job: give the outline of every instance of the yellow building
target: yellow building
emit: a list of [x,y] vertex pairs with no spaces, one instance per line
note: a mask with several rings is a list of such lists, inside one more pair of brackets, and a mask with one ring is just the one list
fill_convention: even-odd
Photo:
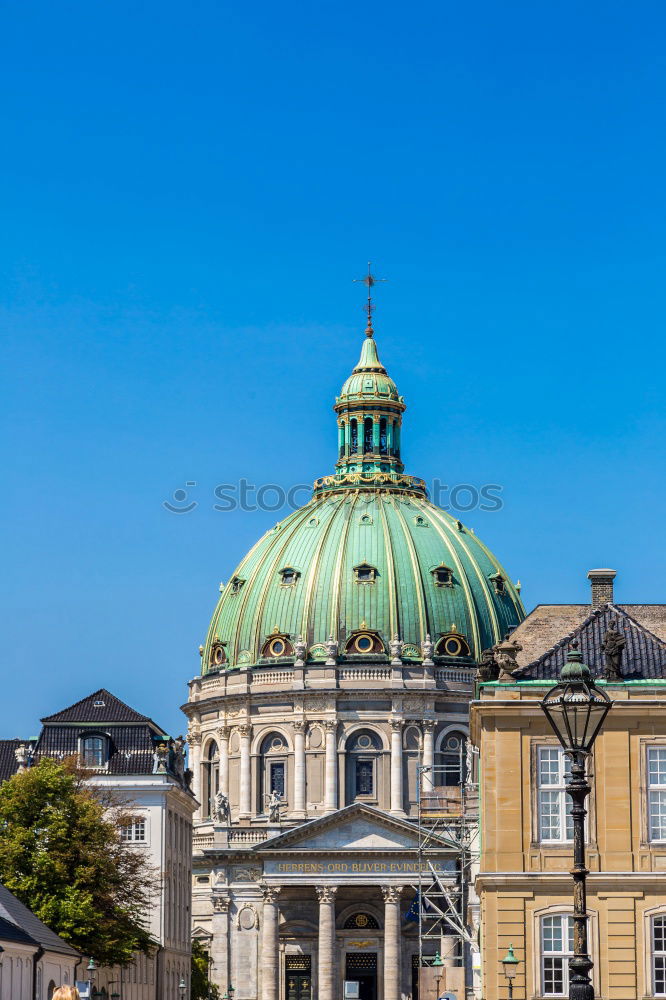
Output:
[[592,790],[588,801],[587,842],[589,937],[596,997],[605,1000],[639,1000],[666,995],[666,605],[614,606],[611,571],[591,571],[592,605],[538,606],[513,633],[515,662],[485,663],[486,677],[501,668],[500,678],[480,683],[471,711],[471,738],[479,749],[482,847],[476,889],[480,898],[484,999],[499,1000],[509,995],[501,961],[511,943],[519,962],[513,988],[514,1000],[568,996],[568,958],[572,951],[572,831],[565,785],[568,763],[538,703],[558,677],[570,645],[575,639],[598,684],[603,685],[615,703],[595,744],[588,771]]

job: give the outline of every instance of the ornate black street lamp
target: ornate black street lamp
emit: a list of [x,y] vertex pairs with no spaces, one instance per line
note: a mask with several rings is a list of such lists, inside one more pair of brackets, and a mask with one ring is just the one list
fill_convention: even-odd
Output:
[[566,789],[572,800],[573,835],[574,839],[574,864],[571,871],[574,881],[574,953],[569,963],[569,1000],[594,1000],[594,989],[589,975],[593,964],[588,953],[586,896],[585,835],[586,799],[591,789],[586,776],[586,762],[595,740],[612,705],[612,701],[604,691],[596,687],[589,668],[583,663],[577,642],[572,642],[558,684],[551,689],[542,701],[541,706],[564,751],[571,759],[571,772]]

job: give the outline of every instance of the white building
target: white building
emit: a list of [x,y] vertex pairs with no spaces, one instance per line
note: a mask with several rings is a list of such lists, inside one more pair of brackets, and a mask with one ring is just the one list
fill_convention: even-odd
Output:
[[[122,801],[133,804],[129,810],[135,817],[125,832],[128,848],[147,852],[150,864],[162,874],[162,882],[146,921],[157,948],[152,956],[138,955],[132,964],[124,968],[99,968],[94,975],[95,988],[104,995],[120,994],[123,1000],[180,1000],[179,983],[184,980],[189,990],[191,953],[190,922],[192,815],[197,803],[189,787],[189,772],[185,771],[184,740],[171,738],[148,717],[135,711],[106,690],[101,689],[62,711],[41,720],[44,728],[33,747],[18,747],[16,757],[30,764],[44,757],[62,759],[76,755],[83,767],[89,769],[94,782],[117,793]],[[78,980],[88,980],[88,955],[76,974]]]

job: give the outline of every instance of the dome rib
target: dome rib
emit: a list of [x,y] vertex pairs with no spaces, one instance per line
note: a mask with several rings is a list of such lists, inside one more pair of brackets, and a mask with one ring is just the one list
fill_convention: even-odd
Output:
[[285,529],[281,529],[287,536],[282,544],[277,547],[277,552],[270,564],[260,592],[256,610],[253,648],[253,654],[257,657],[265,636],[277,625],[284,632],[289,623],[264,621],[267,598],[272,588],[275,584],[275,576],[284,557],[285,552],[301,525],[310,514],[309,504],[293,515],[293,522],[290,526],[291,530],[287,533]]
[[385,538],[387,542],[387,568],[389,572],[389,630],[390,634],[389,638],[396,634],[400,634],[401,623],[399,617],[396,582],[396,571],[394,559],[394,550],[390,528],[386,514],[383,498],[381,496],[378,504],[383,525]]
[[[475,606],[475,602],[466,571],[452,542],[448,537],[442,526],[436,522],[442,520],[438,509],[426,501],[418,501],[418,506],[426,513],[435,514],[433,526],[449,552],[455,564],[461,584],[465,592],[468,609]],[[469,614],[473,635],[473,644],[476,656],[480,655],[482,644],[476,615]]]
[[347,540],[352,522],[354,509],[359,495],[357,490],[351,497],[346,523],[344,526],[341,541],[337,553],[334,571],[331,577],[332,593],[330,634],[336,639],[340,632],[340,614],[341,574],[347,547]]
[[[311,637],[310,628],[310,614],[312,597],[319,571],[322,550],[329,537],[330,532],[335,520],[335,514],[332,513],[324,529],[321,533],[316,547],[308,574],[307,586],[303,604],[301,634],[305,641],[309,646]],[[325,502],[321,501],[315,503],[319,517],[325,509]]]
[[411,567],[415,585],[420,630],[422,638],[431,631],[428,622],[423,581],[418,562],[412,537],[401,510],[396,502],[396,498],[392,497],[392,505],[396,511],[398,521],[403,531],[411,563]]
[[[499,621],[490,590],[490,585],[483,575],[480,571],[478,565],[464,539],[456,536],[456,540],[464,552],[479,582],[485,603],[492,622],[495,641],[499,641],[502,637]],[[444,527],[449,531],[453,530],[450,524],[443,520]],[[476,655],[480,657],[482,644],[479,639],[479,647]],[[437,518],[441,521],[440,512],[433,506]]]
[[509,575],[502,564],[481,539],[475,536],[475,540],[495,568],[503,577],[510,590],[510,595],[514,608],[518,614],[524,616],[524,609],[519,595]]

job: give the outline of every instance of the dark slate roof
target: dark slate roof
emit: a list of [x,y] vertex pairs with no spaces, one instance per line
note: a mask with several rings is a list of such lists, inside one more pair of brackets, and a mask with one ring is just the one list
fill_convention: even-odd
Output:
[[[154,750],[158,740],[149,725],[108,725],[100,724],[97,730],[107,736],[109,743],[109,761],[103,772],[113,774],[152,774],[154,769]],[[79,738],[82,733],[76,725],[57,725],[46,723],[43,728],[36,746],[34,757],[36,763],[40,757],[63,759],[79,753]],[[88,735],[92,730],[88,724],[82,732]]]
[[37,949],[38,943],[16,925],[5,919],[0,916],[0,941],[24,944],[31,945]]
[[4,886],[0,884],[0,919],[9,923],[23,932],[34,942],[40,945],[46,950],[76,957],[81,957],[78,952],[49,928],[22,903]]
[[105,689],[100,689],[54,715],[42,719],[42,724],[53,723],[92,723],[100,725],[114,723],[149,723],[162,732],[147,716],[140,714]]
[[29,742],[16,739],[7,739],[5,740],[0,740],[0,782],[3,782],[13,776],[18,771],[18,763],[15,756],[15,749],[24,742]]
[[613,619],[626,640],[622,658],[621,671],[624,679],[630,680],[666,678],[666,643],[634,618],[624,607],[611,604],[606,604],[594,610],[578,625],[538,658],[513,673],[519,680],[542,679],[556,680],[566,659],[566,655],[572,639],[577,639],[585,662],[595,676],[604,676],[605,656],[603,650],[603,638]]

